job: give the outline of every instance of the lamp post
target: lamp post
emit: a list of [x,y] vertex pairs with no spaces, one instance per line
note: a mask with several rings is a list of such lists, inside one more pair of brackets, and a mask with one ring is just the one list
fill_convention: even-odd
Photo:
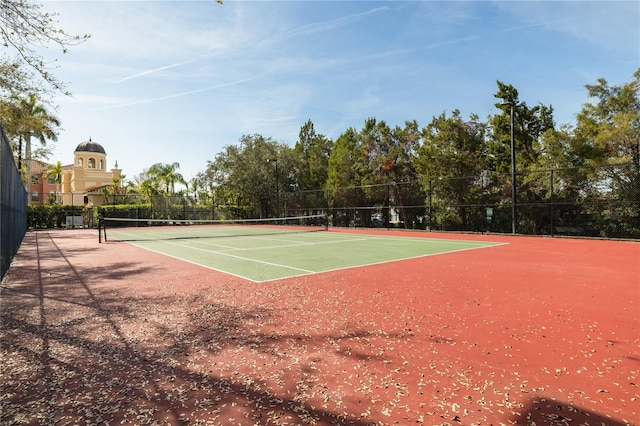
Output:
[[267,162],[270,163],[275,163],[275,168],[276,188],[276,216],[279,217],[279,181],[278,164],[278,160],[274,158],[275,159],[268,159]]
[[514,111],[515,103],[507,99],[503,99],[500,105],[510,106],[510,140],[511,162],[511,174],[512,186],[511,190],[512,206],[512,233],[515,234],[517,230],[517,211],[516,206],[517,202],[516,179],[516,161],[515,150],[514,127]]

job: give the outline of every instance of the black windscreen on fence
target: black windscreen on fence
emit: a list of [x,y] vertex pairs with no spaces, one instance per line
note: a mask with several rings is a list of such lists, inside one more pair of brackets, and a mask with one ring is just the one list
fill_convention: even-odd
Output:
[[0,122],[0,239],[0,279],[2,279],[9,268],[12,259],[21,244],[27,229],[27,194],[21,180],[19,171],[15,163],[9,142]]

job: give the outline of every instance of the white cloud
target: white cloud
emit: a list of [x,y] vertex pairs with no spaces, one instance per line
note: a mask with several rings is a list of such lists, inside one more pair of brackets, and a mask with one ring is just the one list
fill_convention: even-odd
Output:
[[[351,126],[360,127],[368,116],[402,126],[404,120],[418,119],[423,126],[434,115],[457,108],[482,115],[491,112],[496,79],[516,85],[527,103],[541,102],[558,106],[558,117],[570,116],[583,93],[583,85],[601,76],[612,82],[632,74],[620,64],[638,62],[638,3],[602,2],[469,2],[433,1],[416,2],[230,1],[219,7],[214,1],[47,1],[47,7],[60,12],[60,26],[73,34],[91,33],[93,37],[60,59],[56,77],[69,82],[74,98],[56,98],[65,130],[59,139],[65,155],[70,155],[77,144],[91,136],[107,149],[110,161],[117,160],[131,177],[154,162],[180,161],[184,175],[193,176],[227,144],[235,144],[241,135],[257,133],[293,144],[302,123],[311,118],[318,131],[334,138]],[[607,63],[588,54],[591,49],[609,54]],[[567,47],[579,52],[567,60]]]
[[[619,52],[627,52],[633,54],[637,60],[640,56],[640,3],[635,1],[550,1],[541,6],[539,2],[515,2],[497,1],[495,7],[516,17],[516,22],[528,22],[523,28],[531,26],[541,26],[550,31],[566,34],[577,39],[587,41],[593,45]],[[559,16],[566,18],[559,20]]]

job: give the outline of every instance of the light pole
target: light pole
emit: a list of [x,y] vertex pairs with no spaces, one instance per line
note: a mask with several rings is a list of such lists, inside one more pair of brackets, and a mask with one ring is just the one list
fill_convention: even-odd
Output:
[[512,233],[515,234],[517,230],[517,211],[516,206],[517,202],[516,179],[516,161],[515,150],[514,127],[514,111],[515,103],[505,98],[502,100],[501,105],[510,106],[510,140],[511,162],[511,174],[512,186],[511,190],[512,206]]
[[279,181],[278,164],[278,160],[276,159],[268,159],[267,162],[270,163],[275,163],[275,168],[276,188],[276,216],[279,217]]

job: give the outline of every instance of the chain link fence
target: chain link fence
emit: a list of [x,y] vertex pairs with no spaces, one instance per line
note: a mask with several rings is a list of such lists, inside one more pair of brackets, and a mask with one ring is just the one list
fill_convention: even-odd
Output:
[[332,226],[353,227],[378,227],[449,231],[512,233],[535,235],[560,235],[628,239],[640,239],[640,166],[629,163],[591,167],[541,170],[517,174],[515,184],[515,205],[512,194],[514,184],[510,174],[485,173],[479,176],[459,177],[443,177],[402,182],[286,194],[283,214],[307,212],[310,206],[326,206]]
[[0,238],[0,281],[9,268],[12,259],[19,247],[27,230],[27,194],[15,163],[10,145],[1,124],[0,125]]
[[403,183],[394,182],[384,185],[347,188],[327,191],[328,205],[335,226],[380,226],[430,230],[511,233],[515,227],[515,233],[537,235],[568,235],[594,237],[640,239],[640,180],[639,167],[631,164],[579,168],[543,170],[516,175],[516,199],[514,204],[512,194],[513,182],[509,174],[486,174],[469,177],[446,177]]
[[[560,235],[628,239],[640,239],[640,166],[632,164],[619,164],[594,167],[540,170],[517,174],[515,184],[516,201],[514,205],[512,196],[513,184],[510,174],[486,173],[478,176],[448,177],[309,191],[274,192],[266,203],[269,216],[298,216],[327,214],[332,227],[367,227],[398,228],[443,231],[513,233],[535,235]],[[198,196],[161,196],[147,197],[137,194],[116,194],[107,196],[107,202],[96,209],[84,209],[85,226],[96,226],[98,216],[138,219],[213,220],[226,220],[258,218],[265,205],[257,206],[240,203],[232,205],[216,203],[213,194],[202,194]]]

